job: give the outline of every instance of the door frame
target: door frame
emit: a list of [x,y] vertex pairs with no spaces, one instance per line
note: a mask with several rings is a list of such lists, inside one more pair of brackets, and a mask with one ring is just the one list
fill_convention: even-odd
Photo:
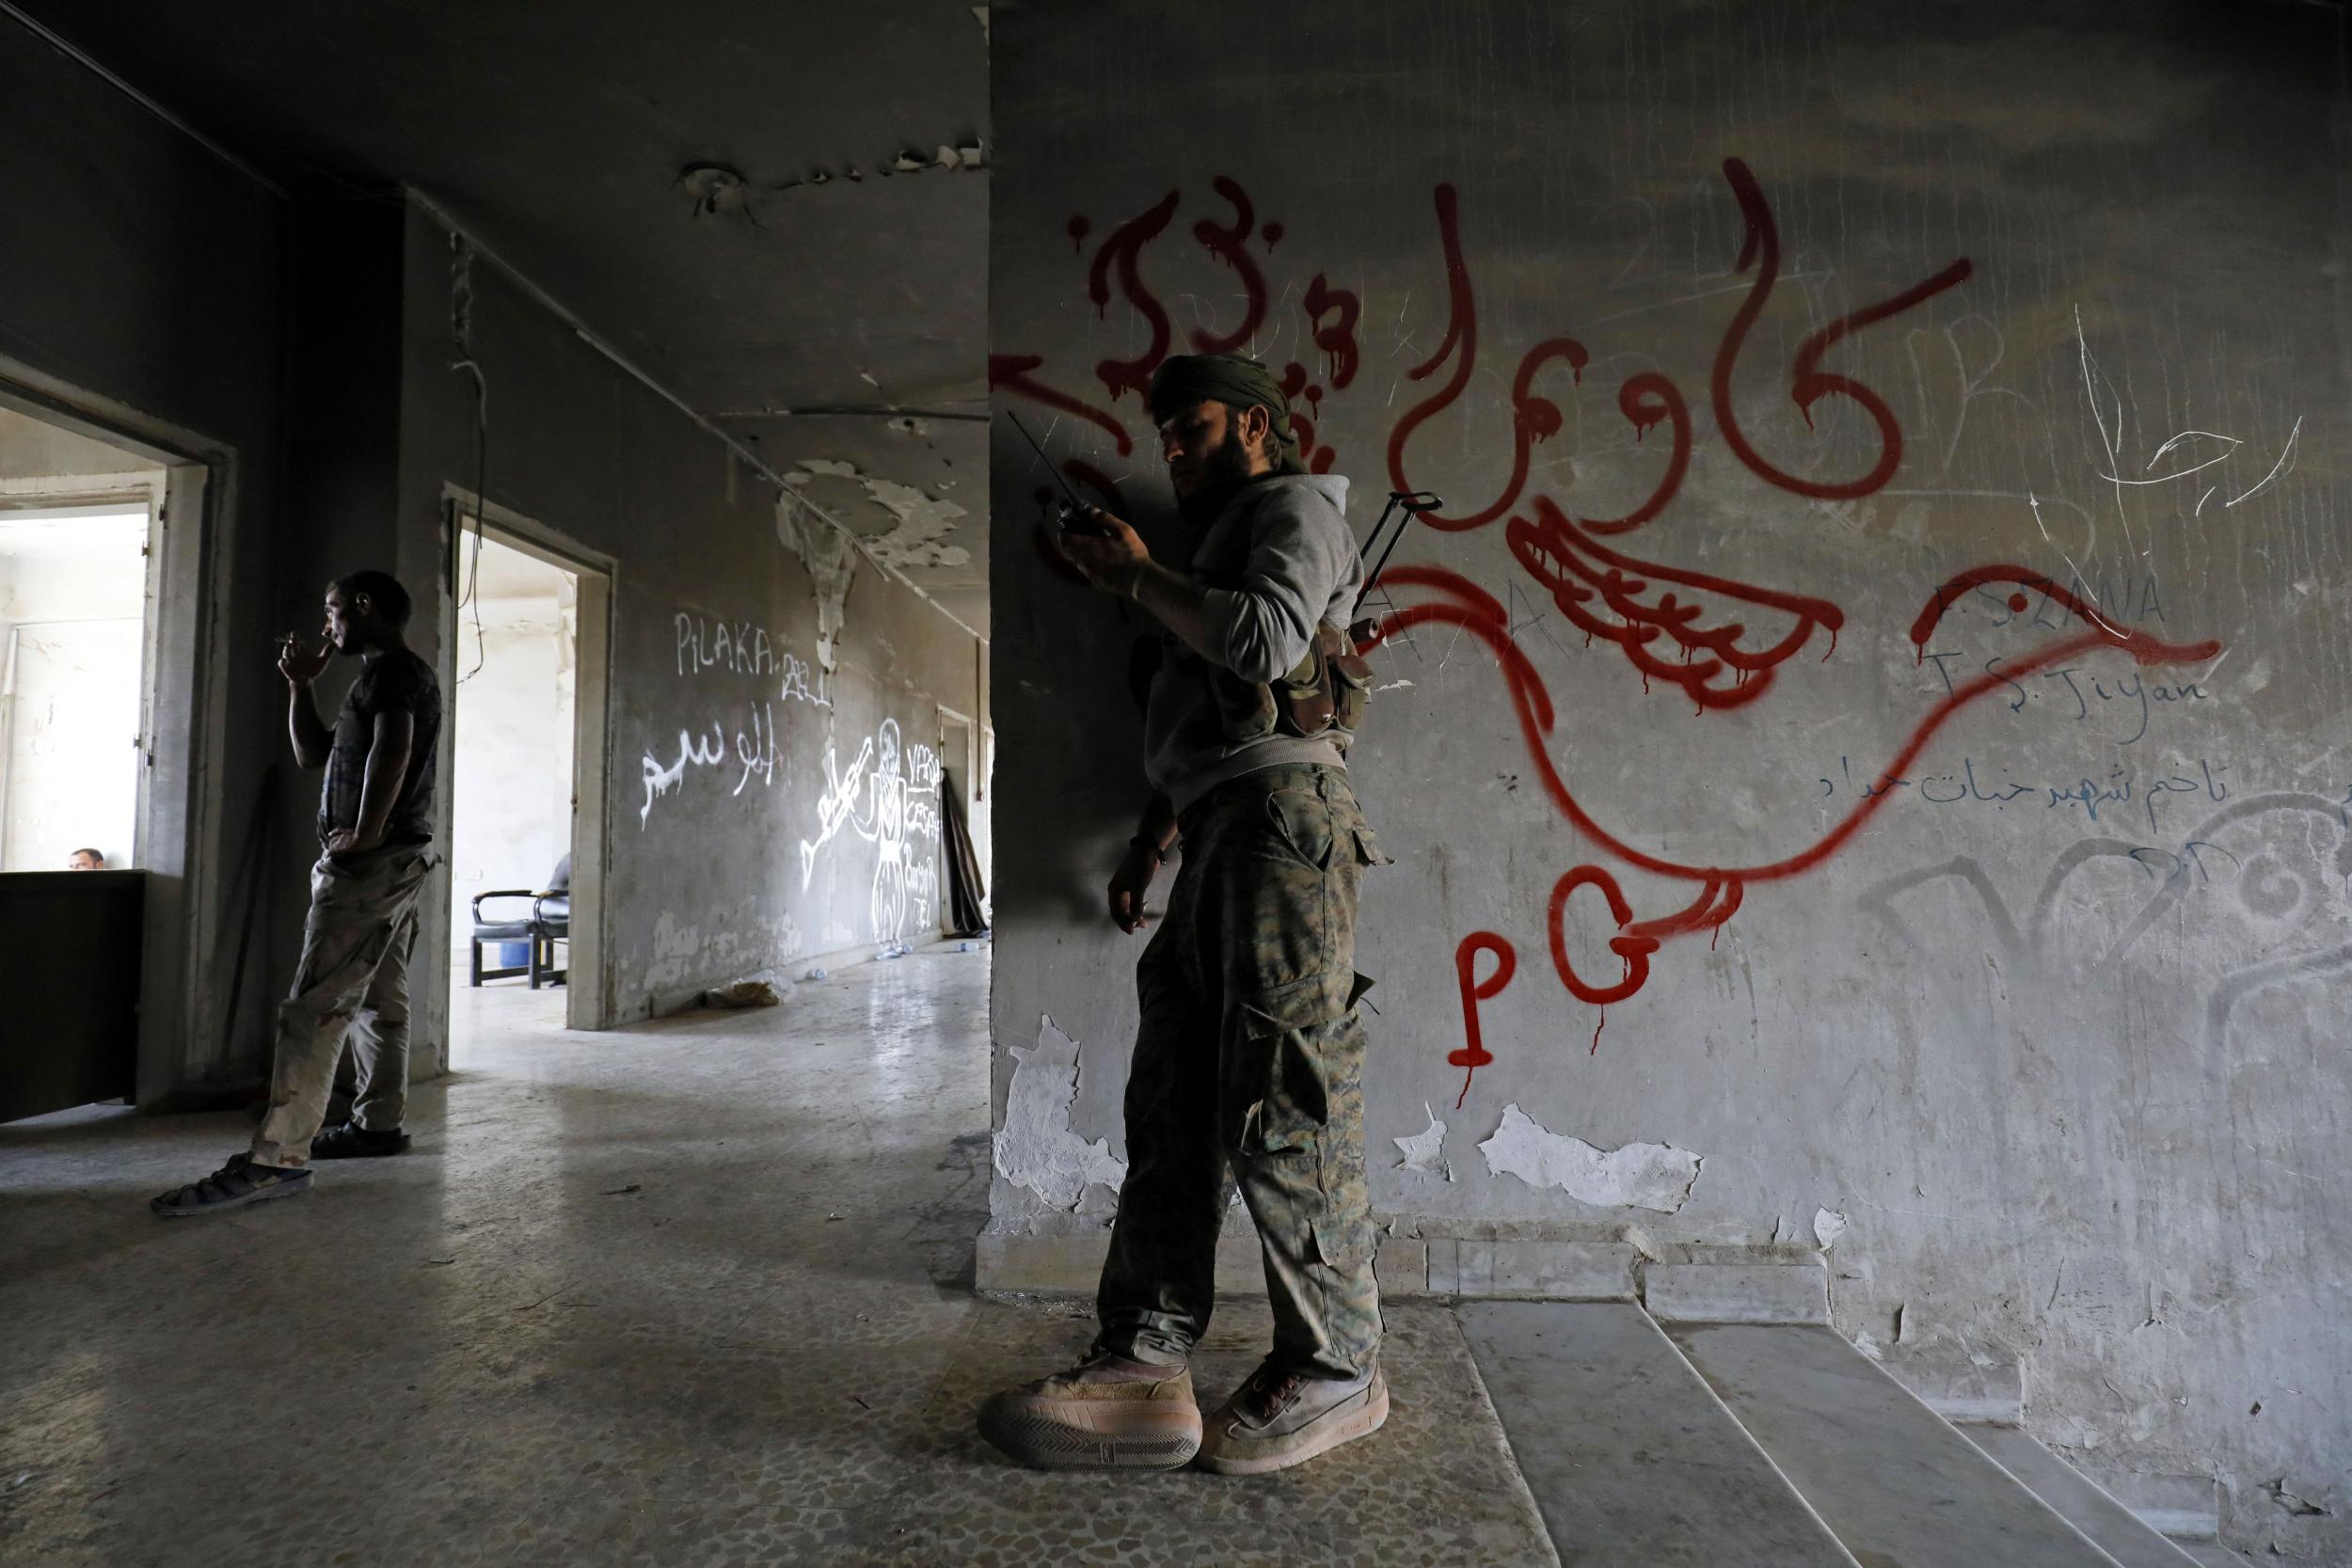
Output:
[[142,760],[134,831],[134,859],[146,874],[135,1100],[149,1102],[215,1072],[230,1048],[216,1003],[233,978],[218,972],[219,948],[232,884],[242,879],[223,833],[227,727],[232,589],[221,563],[232,559],[239,511],[239,464],[236,450],[0,355],[0,405],[117,448],[165,471],[160,499],[147,483],[101,485],[88,493],[145,494],[151,503],[138,745]]
[[[572,574],[577,585],[571,846],[574,914],[566,957],[566,1029],[588,1031],[609,1029],[616,1023],[611,957],[612,909],[605,891],[612,853],[609,796],[612,676],[612,621],[618,561],[536,520],[493,501],[481,503],[469,487],[446,482],[441,490],[445,557],[440,610],[440,679],[449,697],[450,743],[443,749],[438,832],[448,843],[454,791],[460,633],[456,575],[463,559],[462,535],[478,528],[488,539]],[[437,986],[450,986],[449,933],[444,933],[434,970]],[[454,887],[441,905],[446,912],[454,902]]]

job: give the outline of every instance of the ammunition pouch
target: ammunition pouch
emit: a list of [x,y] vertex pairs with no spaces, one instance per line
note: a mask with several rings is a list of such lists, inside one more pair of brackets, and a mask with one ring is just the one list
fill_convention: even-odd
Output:
[[1362,721],[1372,686],[1372,670],[1342,628],[1325,622],[1319,626],[1307,652],[1298,664],[1273,683],[1249,683],[1214,665],[1209,676],[1228,744],[1243,744],[1275,732],[1302,739],[1327,736],[1344,753]]

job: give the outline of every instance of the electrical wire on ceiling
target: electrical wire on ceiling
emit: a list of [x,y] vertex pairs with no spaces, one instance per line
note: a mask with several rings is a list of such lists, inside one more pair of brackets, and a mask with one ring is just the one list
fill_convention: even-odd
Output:
[[[454,354],[449,368],[469,374],[475,396],[475,483],[472,493],[473,547],[465,584],[456,607],[460,619],[470,606],[476,642],[474,666],[457,677],[460,686],[480,673],[487,657],[477,588],[483,542],[484,513],[486,501],[487,405],[486,377],[475,356],[472,337],[473,285],[472,271],[476,249],[469,238],[452,230],[451,327]],[[463,514],[459,515],[457,546],[462,558],[465,535]]]

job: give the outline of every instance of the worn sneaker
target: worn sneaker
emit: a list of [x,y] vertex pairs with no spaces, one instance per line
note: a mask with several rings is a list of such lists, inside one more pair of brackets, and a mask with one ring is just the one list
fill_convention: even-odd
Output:
[[1200,1446],[1201,1423],[1188,1370],[1153,1366],[1097,1350],[1076,1368],[989,1398],[980,1410],[977,1429],[993,1447],[1020,1463],[1038,1468],[1175,1468],[1189,1463]]
[[1377,1430],[1388,1418],[1390,1403],[1385,1378],[1377,1367],[1359,1380],[1335,1380],[1285,1371],[1269,1363],[1261,1366],[1232,1398],[1205,1419],[1198,1460],[1201,1467],[1228,1476],[1262,1474],[1294,1465]]
[[312,1140],[310,1152],[312,1160],[380,1157],[399,1154],[410,1147],[411,1137],[402,1130],[373,1131],[361,1128],[355,1123],[346,1122],[325,1131]]
[[310,1169],[269,1166],[253,1164],[247,1152],[232,1155],[220,1170],[200,1180],[160,1195],[151,1201],[151,1212],[162,1216],[174,1217],[224,1212],[274,1198],[295,1196],[310,1191],[313,1177]]

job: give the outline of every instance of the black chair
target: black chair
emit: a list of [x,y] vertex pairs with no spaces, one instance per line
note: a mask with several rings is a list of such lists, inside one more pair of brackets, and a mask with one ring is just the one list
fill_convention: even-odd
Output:
[[[536,990],[542,983],[563,984],[568,970],[554,968],[556,942],[568,942],[568,927],[571,858],[567,853],[559,863],[546,891],[502,890],[482,894],[472,898],[471,986],[479,988],[485,980],[527,974],[530,988]],[[529,960],[525,967],[485,970],[482,958],[485,943],[529,942]],[[483,905],[492,899],[531,899],[532,910],[528,918],[502,920],[485,919]]]

